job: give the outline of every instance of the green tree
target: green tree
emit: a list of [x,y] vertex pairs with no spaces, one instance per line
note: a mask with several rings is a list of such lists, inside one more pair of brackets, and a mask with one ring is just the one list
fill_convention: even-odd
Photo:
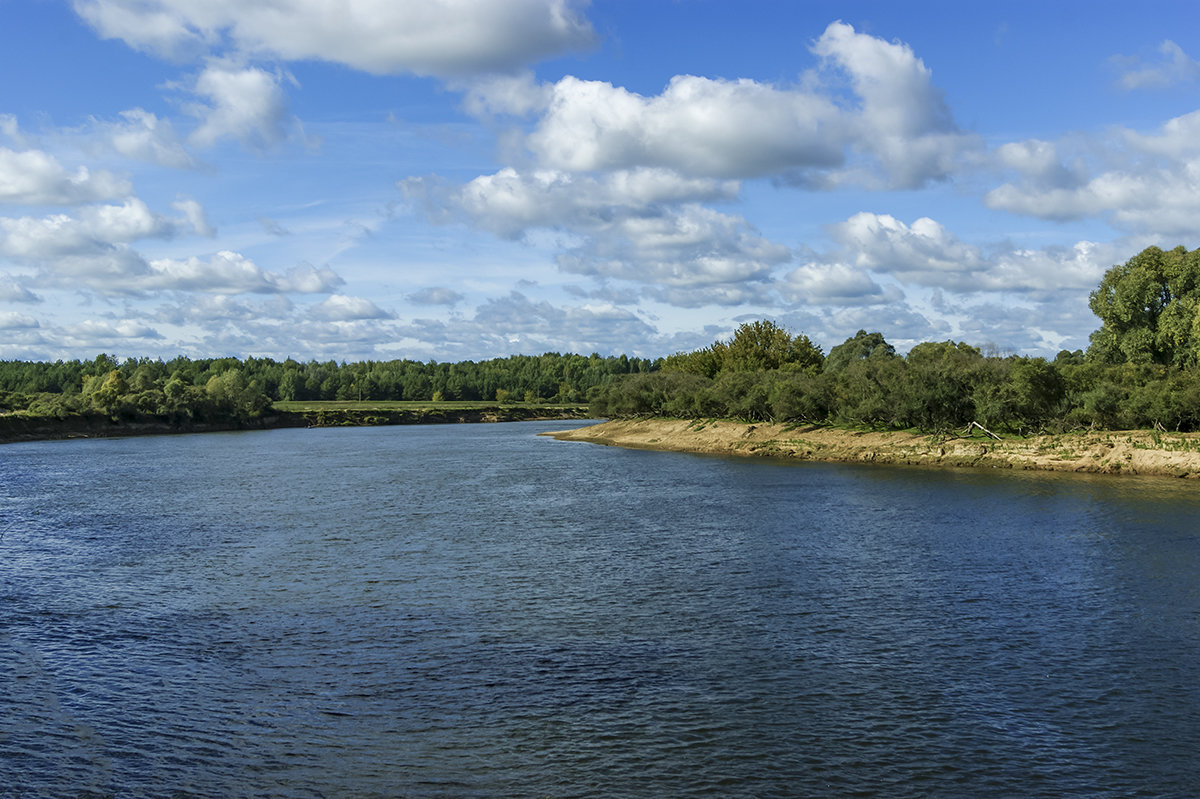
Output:
[[984,359],[978,349],[964,343],[946,342],[921,343],[912,348],[905,360],[906,364],[904,386],[901,396],[896,397],[896,402],[903,410],[904,419],[908,425],[924,430],[942,430],[974,421],[975,409],[972,397],[976,371]]
[[761,320],[742,324],[721,354],[721,371],[749,372],[780,369],[790,371],[817,371],[821,367],[824,357],[820,350],[803,334],[793,336],[773,321]]
[[1101,320],[1103,326],[1092,334],[1089,356],[1096,360],[1109,363],[1134,362],[1184,366],[1200,363],[1200,249],[1189,252],[1181,246],[1167,252],[1155,247],[1147,248],[1124,264],[1111,267],[1089,299],[1090,308]]
[[85,377],[83,392],[85,398],[93,409],[115,419],[125,407],[125,397],[129,392],[129,387],[124,377],[118,369],[112,369],[106,375]]
[[825,359],[823,368],[825,372],[837,373],[842,371],[855,361],[871,358],[896,358],[895,348],[885,340],[882,334],[878,332],[868,333],[861,328],[855,335],[839,345],[832,348]]

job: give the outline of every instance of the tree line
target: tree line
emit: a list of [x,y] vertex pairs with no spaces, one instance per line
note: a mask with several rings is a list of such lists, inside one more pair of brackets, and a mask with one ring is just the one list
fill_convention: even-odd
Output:
[[251,358],[117,360],[105,353],[90,361],[44,362],[0,361],[0,411],[61,418],[77,414],[103,414],[114,419],[150,416],[172,420],[214,421],[257,417],[278,400],[456,400],[589,402],[592,414],[605,417],[652,415],[692,418],[730,417],[751,421],[780,421],[942,431],[974,423],[1014,433],[1092,428],[1158,428],[1182,431],[1200,430],[1200,250],[1149,248],[1107,272],[1088,302],[1102,323],[1085,351],[1061,352],[1054,358],[986,355],[966,342],[922,342],[901,357],[881,333],[862,330],[825,354],[804,334],[793,334],[767,319],[743,324],[729,340],[660,359],[552,353],[453,363],[400,360],[345,363]]
[[0,411],[22,411],[30,415],[64,418],[75,414],[98,413],[115,419],[148,416],[177,420],[213,421],[259,417],[273,402],[302,400],[417,401],[468,400],[586,403],[590,391],[620,376],[648,372],[659,367],[661,360],[612,356],[548,353],[536,356],[514,356],[475,362],[440,363],[403,360],[342,363],[248,358],[191,359],[180,357],[167,361],[136,357],[120,361],[104,353],[89,361],[26,362],[0,360]]
[[976,347],[953,341],[921,343],[901,357],[879,332],[860,331],[825,355],[804,335],[793,335],[769,320],[743,324],[730,340],[666,358],[658,371],[630,376],[595,390],[591,407],[595,415],[613,417],[649,415],[694,418],[728,417],[751,421],[784,421],[937,432],[976,424],[1018,434],[1086,428],[1200,430],[1200,250],[1188,252],[1183,246],[1169,252],[1153,247],[1108,271],[1088,302],[1103,324],[1091,337],[1088,350],[1062,351],[1055,358],[986,356]]

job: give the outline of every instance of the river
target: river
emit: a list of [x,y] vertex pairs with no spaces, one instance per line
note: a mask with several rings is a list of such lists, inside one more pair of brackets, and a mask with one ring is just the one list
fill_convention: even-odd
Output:
[[1190,797],[1200,791],[1200,498],[1193,484],[1164,479],[790,463],[705,457],[554,441],[535,433],[572,426],[557,422],[274,431],[17,444],[0,447],[0,797]]

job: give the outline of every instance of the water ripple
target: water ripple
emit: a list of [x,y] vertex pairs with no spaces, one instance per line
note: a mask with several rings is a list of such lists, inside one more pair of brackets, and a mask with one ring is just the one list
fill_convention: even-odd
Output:
[[1175,482],[772,464],[563,444],[532,436],[546,424],[308,431],[17,445],[0,449],[0,709],[0,797],[88,797],[664,797],[1066,797],[1191,796],[1200,794],[1200,609],[1197,498]]

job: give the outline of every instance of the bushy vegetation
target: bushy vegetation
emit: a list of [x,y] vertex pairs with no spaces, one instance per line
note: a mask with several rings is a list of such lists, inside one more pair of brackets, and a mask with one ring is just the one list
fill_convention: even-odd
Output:
[[1152,247],[1109,271],[1089,301],[1102,322],[1087,352],[1060,352],[1054,360],[1018,356],[988,357],[975,347],[955,341],[921,343],[901,358],[879,332],[860,331],[824,356],[804,335],[794,336],[769,321],[743,325],[728,342],[719,341],[702,350],[669,356],[658,372],[635,375],[595,390],[591,408],[596,415],[618,417],[652,415],[688,418],[728,417],[751,421],[787,421],[943,432],[977,423],[987,428],[1020,434],[1088,428],[1118,429],[1149,428],[1178,431],[1200,431],[1200,249],[1189,253],[1182,247],[1168,253]]

